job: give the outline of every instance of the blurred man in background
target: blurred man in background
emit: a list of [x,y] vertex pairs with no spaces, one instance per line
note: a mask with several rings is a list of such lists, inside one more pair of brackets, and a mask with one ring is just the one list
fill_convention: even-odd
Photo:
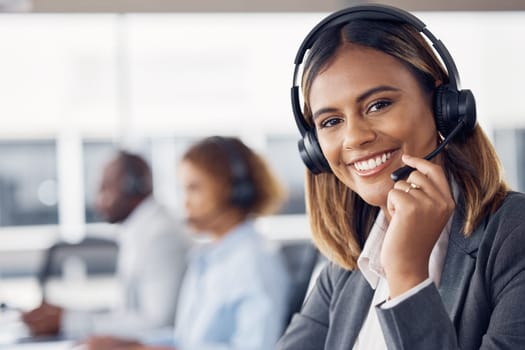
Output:
[[183,228],[183,223],[175,220],[152,196],[153,189],[151,169],[141,156],[121,151],[105,166],[96,202],[97,212],[109,223],[119,224],[119,253],[117,267],[117,277],[120,283],[121,294],[119,299],[120,305],[109,312],[100,313],[66,309],[44,302],[38,308],[23,314],[22,319],[34,336],[61,335],[67,338],[78,339],[94,334],[131,335],[173,325],[179,287],[185,268],[186,253],[191,243]]

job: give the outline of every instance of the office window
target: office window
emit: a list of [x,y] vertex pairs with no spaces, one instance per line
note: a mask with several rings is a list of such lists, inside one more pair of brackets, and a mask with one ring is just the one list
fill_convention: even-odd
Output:
[[305,214],[304,183],[305,167],[300,158],[297,146],[298,136],[277,136],[269,135],[267,139],[266,151],[264,155],[272,168],[286,185],[288,192],[288,199],[284,204],[279,214]]
[[114,153],[114,146],[112,142],[108,141],[83,141],[83,170],[85,201],[85,217],[86,223],[98,222],[102,221],[94,209],[96,193],[100,182],[104,165],[110,160],[110,158]]
[[0,142],[0,226],[10,226],[58,224],[58,217],[57,173],[56,152],[56,145],[54,140],[6,140]]
[[525,152],[525,129],[517,128],[499,128],[494,130],[493,134],[494,138],[494,145],[503,165],[505,178],[513,189],[520,191],[525,191],[525,159],[523,155]]
[[[184,211],[182,203],[183,191],[177,173],[179,164],[184,154],[190,146],[207,136],[199,136],[195,135],[187,136],[181,136],[180,135],[167,139],[157,139],[157,155],[156,168],[157,172],[154,177],[156,179],[155,188],[156,195],[162,202],[166,204],[178,214],[183,215]],[[162,149],[158,148],[162,145]]]

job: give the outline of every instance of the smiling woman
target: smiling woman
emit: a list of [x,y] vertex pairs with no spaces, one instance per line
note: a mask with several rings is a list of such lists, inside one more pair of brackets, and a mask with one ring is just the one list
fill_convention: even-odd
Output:
[[[492,146],[477,122],[473,93],[460,88],[458,71],[449,53],[420,20],[405,11],[381,5],[363,5],[349,8],[332,14],[315,27],[305,39],[297,54],[294,80],[305,55],[302,83],[304,107],[299,106],[297,85],[292,88],[292,101],[296,122],[303,137],[299,143],[302,158],[309,169],[306,176],[307,204],[315,242],[333,262],[324,269],[302,310],[292,321],[278,346],[280,350],[337,349],[467,349],[520,348],[525,345],[525,321],[514,308],[516,301],[525,297],[525,246],[508,242],[522,242],[525,238],[525,221],[519,213],[525,202],[524,194],[510,191],[503,179],[500,163]],[[406,165],[414,169],[395,183],[390,174]]]
[[419,87],[418,82],[404,64],[393,57],[379,51],[355,44],[348,44],[341,48],[329,66],[316,77],[309,90],[310,104],[320,145],[333,173],[346,185],[351,188],[366,202],[377,207],[385,206],[388,193],[392,186],[389,174],[404,165],[401,159],[402,154],[409,154],[422,157],[436,147],[439,140],[432,113],[429,94]]

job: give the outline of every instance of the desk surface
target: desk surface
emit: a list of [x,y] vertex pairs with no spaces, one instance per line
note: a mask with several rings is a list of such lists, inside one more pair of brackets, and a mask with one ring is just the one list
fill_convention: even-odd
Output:
[[0,350],[59,350],[72,349],[75,344],[73,341],[67,340],[60,340],[56,337],[40,338],[30,338],[27,328],[20,319],[20,310],[4,309],[0,314],[0,324],[2,325],[0,328]]
[[40,341],[38,342],[30,342],[18,344],[6,345],[0,345],[0,349],[5,350],[67,350],[80,350],[84,347],[76,345],[73,341],[52,341],[46,342]]

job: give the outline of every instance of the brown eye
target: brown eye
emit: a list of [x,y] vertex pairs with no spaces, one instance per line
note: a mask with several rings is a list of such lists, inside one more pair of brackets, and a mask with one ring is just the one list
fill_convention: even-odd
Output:
[[340,118],[334,117],[331,117],[327,118],[320,123],[319,126],[320,129],[332,127],[342,122],[342,119]]
[[369,113],[371,113],[379,111],[391,105],[392,103],[391,101],[385,100],[382,100],[375,102],[369,106],[368,110],[366,111]]

